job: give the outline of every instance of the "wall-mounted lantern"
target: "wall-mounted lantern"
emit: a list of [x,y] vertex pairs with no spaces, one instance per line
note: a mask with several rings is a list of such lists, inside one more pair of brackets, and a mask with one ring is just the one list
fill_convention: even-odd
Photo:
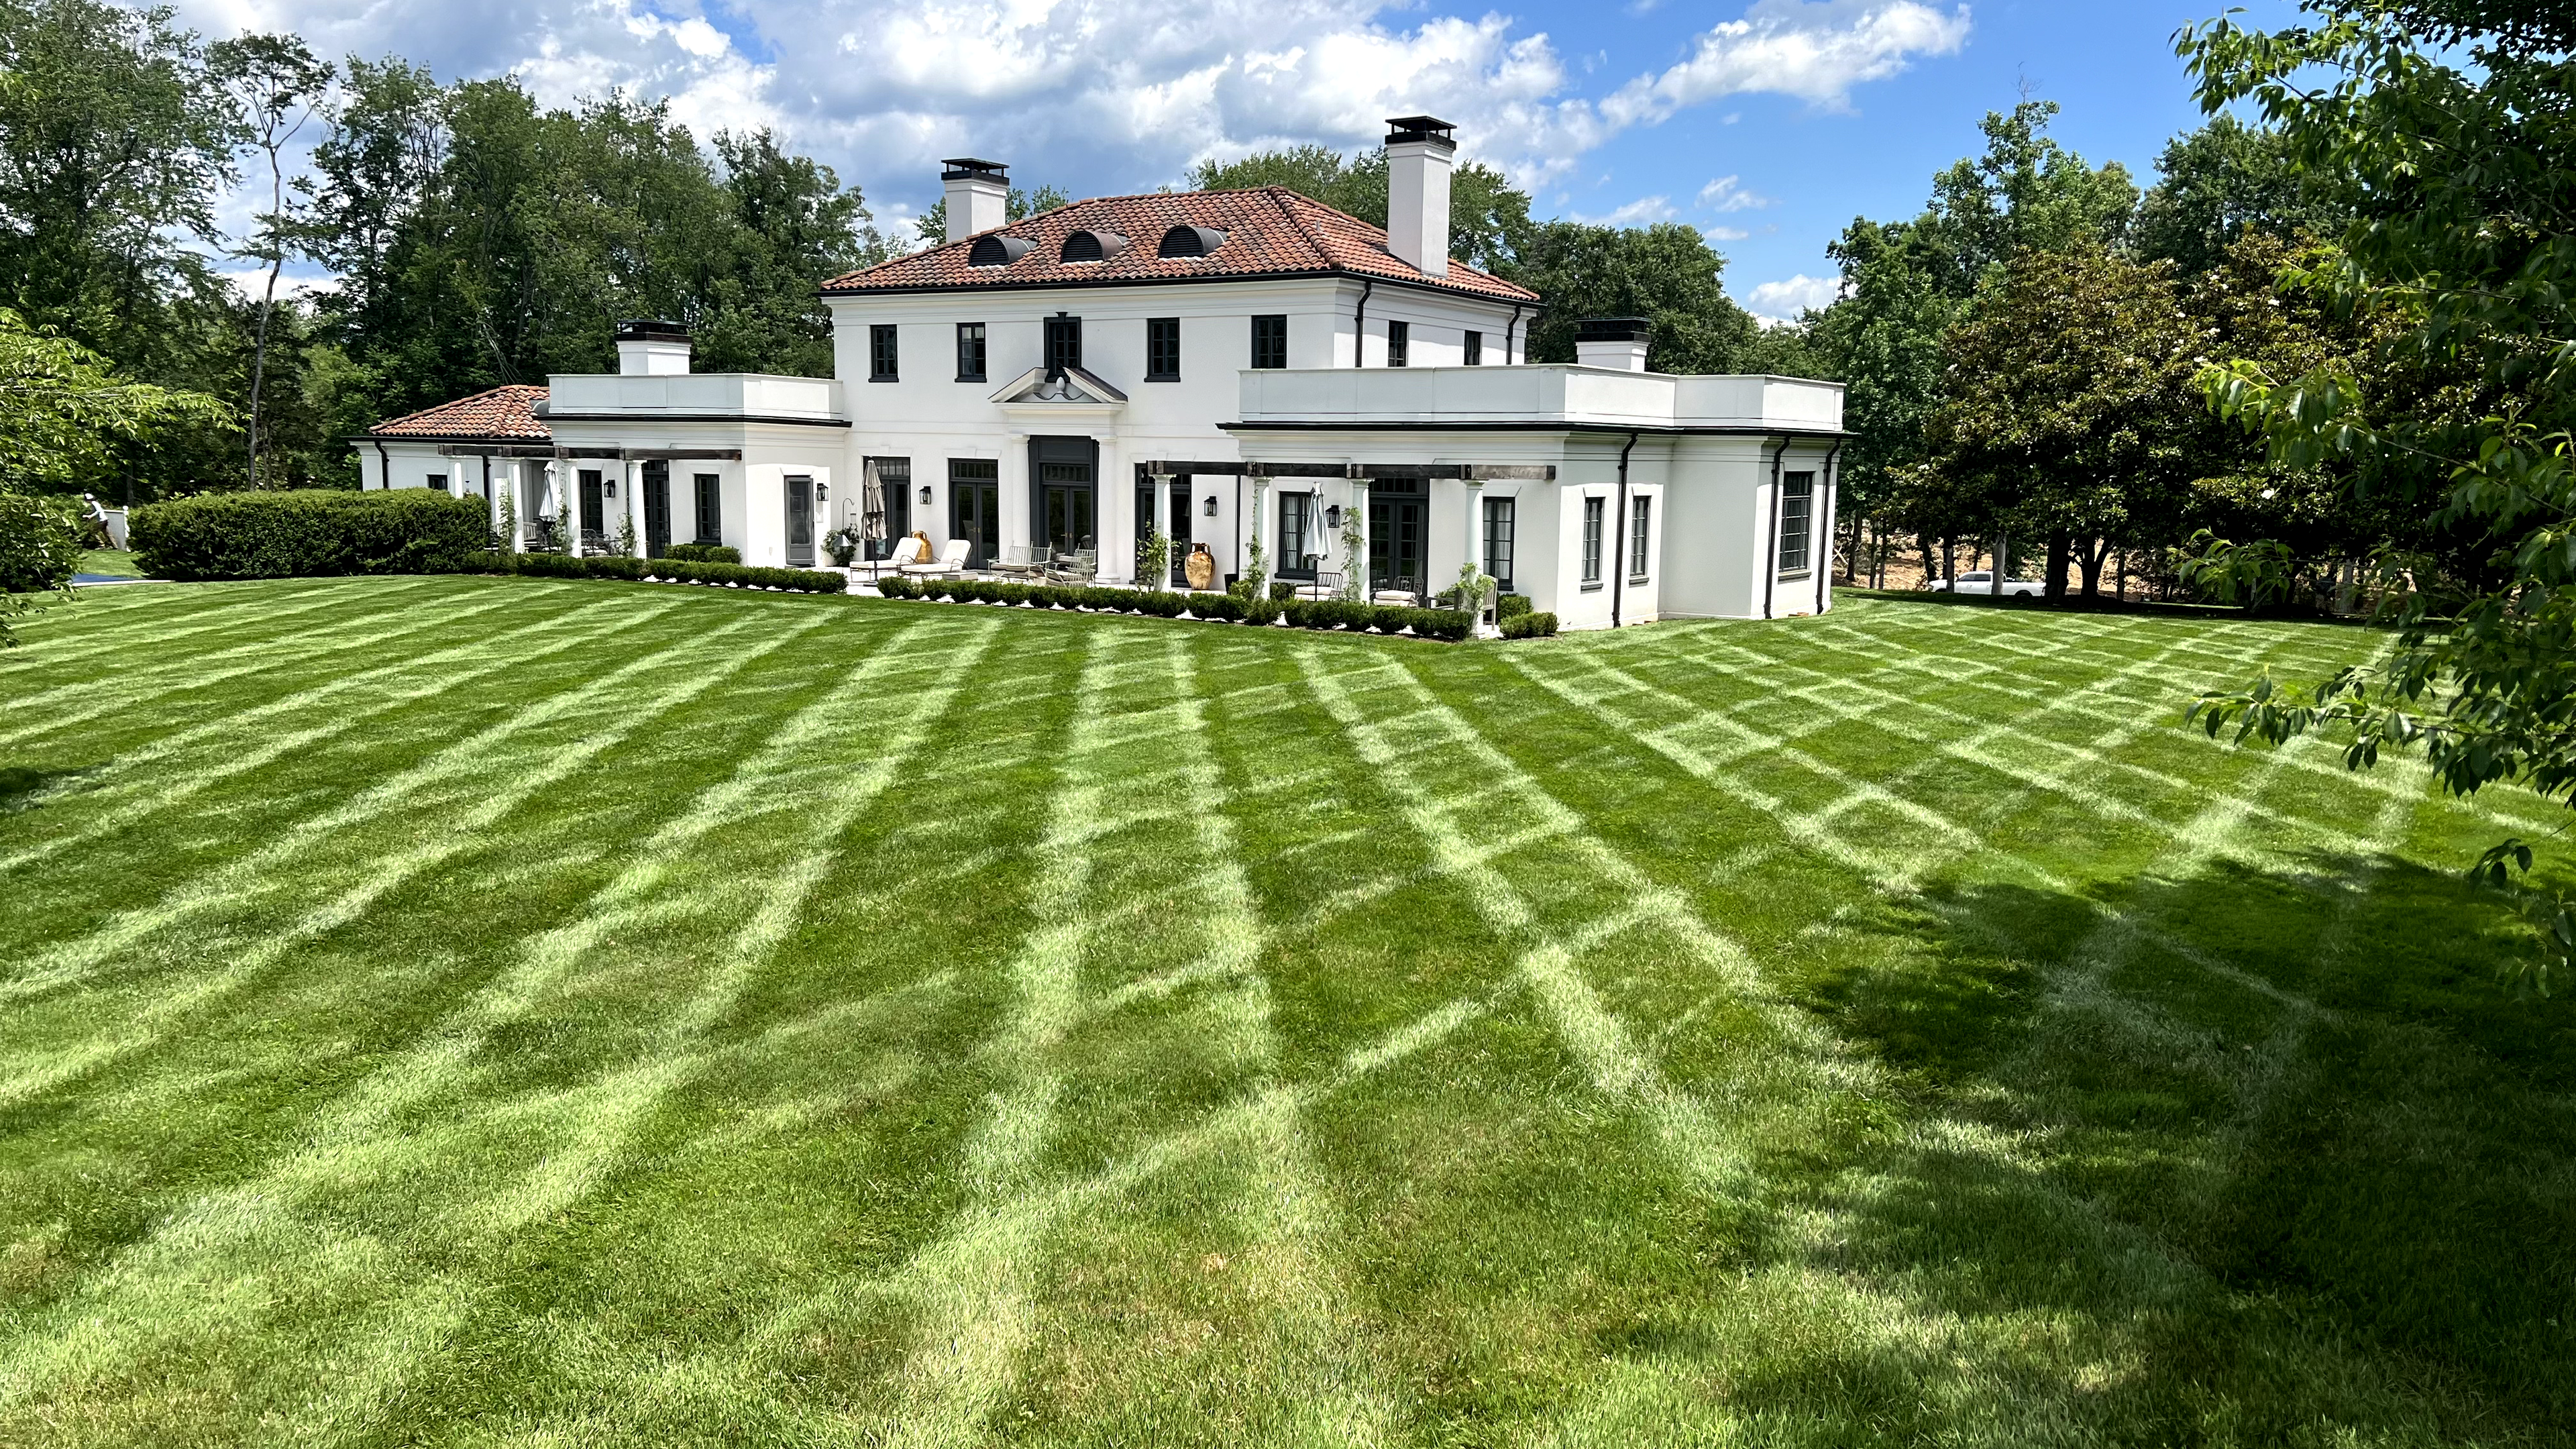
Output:
[[828,484],[817,482],[815,494],[817,501],[827,501],[829,497]]
[[1338,531],[1341,525],[1342,513],[1342,506],[1338,504],[1328,505],[1325,511],[1325,523],[1328,530]]
[[1210,495],[1204,499],[1203,514],[1208,517],[1214,517],[1218,515],[1219,502],[1216,496]]
[[918,490],[918,502],[925,506],[932,504],[933,498],[932,486],[923,483]]
[[604,492],[606,497],[613,498],[617,496],[617,481],[613,478],[604,479]]

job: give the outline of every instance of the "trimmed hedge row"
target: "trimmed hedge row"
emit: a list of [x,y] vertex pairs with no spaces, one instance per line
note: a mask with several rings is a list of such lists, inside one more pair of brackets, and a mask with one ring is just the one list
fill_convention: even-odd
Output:
[[669,545],[664,552],[668,559],[689,562],[704,562],[740,565],[742,561],[739,549],[732,546],[689,542]]
[[1505,640],[1536,637],[1554,637],[1558,631],[1558,618],[1553,612],[1532,612],[1525,610],[1503,618],[1500,624],[1500,631]]
[[696,562],[670,559],[648,560],[617,556],[579,558],[547,553],[512,554],[484,551],[459,562],[458,572],[562,578],[603,578],[676,582],[815,593],[846,593],[848,578],[836,572],[747,566],[717,562]]
[[938,599],[1178,617],[1185,613],[1199,618],[1265,624],[1284,622],[1292,627],[1397,633],[1409,627],[1419,636],[1455,641],[1469,637],[1474,622],[1469,616],[1455,611],[1364,604],[1344,601],[1284,602],[1269,598],[1248,600],[1232,593],[1151,591],[1095,586],[1050,586],[976,580],[909,579],[890,576],[877,582],[881,594],[892,599]]
[[129,540],[145,573],[178,581],[443,572],[460,568],[465,557],[490,546],[490,525],[484,504],[431,489],[356,491],[313,489],[204,495],[138,507],[131,515]]

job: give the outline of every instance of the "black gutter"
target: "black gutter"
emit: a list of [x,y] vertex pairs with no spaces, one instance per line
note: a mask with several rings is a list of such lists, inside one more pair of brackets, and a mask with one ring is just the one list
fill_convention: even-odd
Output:
[[1779,540],[1778,523],[1781,503],[1780,486],[1782,460],[1790,440],[1783,436],[1774,455],[1771,472],[1771,515],[1767,536],[1763,619],[1774,618],[1774,592],[1776,584]]
[[1823,566],[1818,572],[1816,615],[1820,617],[1827,612],[1833,551],[1834,498],[1836,483],[1835,465],[1844,443],[1838,440],[1824,462],[1825,493],[1822,517],[1825,528],[1827,548]]
[[1364,368],[1365,350],[1365,311],[1373,291],[1374,281],[1370,280],[1365,282],[1355,310],[1355,339],[1354,370]]
[[1618,465],[1614,533],[1611,543],[1613,556],[1610,562],[1616,566],[1612,571],[1612,627],[1621,627],[1623,597],[1627,584],[1627,569],[1628,493],[1630,453],[1641,434],[1632,430],[1621,452]]
[[1503,361],[1504,365],[1511,365],[1513,361],[1513,337],[1525,305],[1515,301],[1511,318],[1507,325]]
[[372,439],[380,456],[380,489],[390,489],[390,460],[384,441],[380,438]]

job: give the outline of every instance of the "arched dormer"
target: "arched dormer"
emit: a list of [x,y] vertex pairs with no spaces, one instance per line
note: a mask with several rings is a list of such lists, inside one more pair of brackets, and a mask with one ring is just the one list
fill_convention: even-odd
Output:
[[971,245],[968,260],[969,265],[978,267],[1007,266],[1028,253],[1035,244],[1027,238],[998,233],[988,233],[975,239]]
[[1215,252],[1224,245],[1227,238],[1225,232],[1211,228],[1185,225],[1169,228],[1162,239],[1157,254],[1162,259],[1204,257]]
[[1090,263],[1101,262],[1120,255],[1130,245],[1128,237],[1112,231],[1091,229],[1074,231],[1065,239],[1059,258],[1063,263]]

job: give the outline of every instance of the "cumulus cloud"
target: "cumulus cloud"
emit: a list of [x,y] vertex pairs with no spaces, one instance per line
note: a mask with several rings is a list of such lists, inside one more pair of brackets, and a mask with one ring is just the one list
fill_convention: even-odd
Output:
[[1770,207],[1775,201],[1742,188],[1739,176],[1729,175],[1711,180],[1698,194],[1697,200],[1702,207],[1722,213]]
[[1651,224],[1672,219],[1677,213],[1667,196],[1653,195],[1636,199],[1602,215],[1576,214],[1572,219],[1589,224],[1622,227]]
[[1839,297],[1841,282],[1837,277],[1813,277],[1800,274],[1788,279],[1757,284],[1741,300],[1746,309],[1758,318],[1775,323],[1793,321],[1806,309],[1822,309]]
[[1746,240],[1752,233],[1743,229],[1720,225],[1707,228],[1703,233],[1704,237],[1713,243]]
[[550,105],[615,88],[672,99],[673,114],[697,131],[769,125],[890,205],[928,199],[932,166],[942,156],[981,154],[1013,162],[1016,176],[1089,195],[1174,181],[1191,163],[1286,144],[1368,145],[1388,115],[1427,110],[1458,123],[1468,155],[1502,166],[1526,187],[1560,181],[1610,137],[1722,96],[1767,92],[1844,106],[1853,87],[1962,44],[1969,16],[1914,0],[1762,0],[1698,36],[1682,63],[1595,91],[1542,34],[1502,14],[1428,14],[1392,0],[682,0],[446,0],[437,6],[349,5],[343,0],[179,0],[185,19],[210,34],[249,28],[295,31],[323,55],[401,55],[449,77],[517,73]]

